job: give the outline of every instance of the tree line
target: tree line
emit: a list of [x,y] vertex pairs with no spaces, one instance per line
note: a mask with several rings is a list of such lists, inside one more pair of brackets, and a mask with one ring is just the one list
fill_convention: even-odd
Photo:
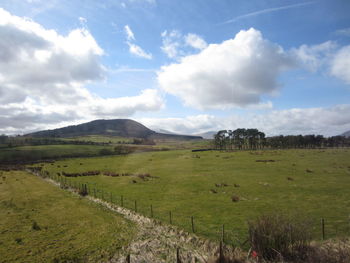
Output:
[[220,130],[214,136],[214,145],[215,149],[224,150],[234,150],[232,149],[240,150],[249,149],[253,150],[267,148],[271,148],[275,149],[278,148],[282,149],[293,148],[313,148],[336,147],[350,147],[350,137],[340,136],[325,137],[322,135],[292,135],[282,136],[284,135],[268,137],[262,132],[257,129],[248,129],[240,128],[235,130]]

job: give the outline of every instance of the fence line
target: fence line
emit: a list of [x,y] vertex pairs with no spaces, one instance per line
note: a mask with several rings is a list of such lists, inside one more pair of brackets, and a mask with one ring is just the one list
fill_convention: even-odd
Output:
[[[73,181],[69,178],[51,174],[40,171],[37,175],[44,177],[48,177],[60,184],[60,188],[71,188],[75,190],[80,194],[85,192],[86,194],[110,203],[132,210],[145,216],[167,222],[172,225],[175,219],[173,211],[168,211],[168,219],[164,218],[164,215],[159,214],[156,217],[152,203],[148,209],[142,211],[140,204],[135,200],[127,199],[121,194],[118,202],[118,195],[99,189],[95,187],[91,188],[89,184],[75,181]],[[350,236],[350,214],[348,220],[340,220],[337,218],[327,217],[329,218],[321,218],[321,225],[315,229],[315,224],[313,227],[314,232],[317,232],[318,238],[324,240],[334,235],[334,230],[331,232],[330,224],[332,223],[332,219],[336,219],[337,223],[343,223],[340,229],[338,229],[336,223],[336,235],[340,234],[337,231],[343,229],[342,233],[346,232]],[[247,242],[241,243],[234,233],[235,231],[227,229],[223,223],[215,234],[217,240],[224,243],[238,243],[239,246]],[[193,233],[200,233],[197,220],[196,221],[193,215],[188,218],[188,228],[185,226],[179,226],[189,230]],[[181,222],[178,219],[177,222]],[[209,234],[213,233],[208,232]]]

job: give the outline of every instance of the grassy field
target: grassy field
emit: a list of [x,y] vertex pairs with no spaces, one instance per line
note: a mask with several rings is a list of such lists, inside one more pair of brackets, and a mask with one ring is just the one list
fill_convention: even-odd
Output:
[[113,151],[113,146],[81,145],[42,145],[38,146],[28,146],[12,147],[1,149],[0,154],[0,162],[15,161],[26,161],[55,158],[85,156],[94,156],[99,155],[102,149],[108,149]]
[[[160,151],[179,149],[194,149],[211,147],[208,140],[189,140],[185,141],[173,140],[156,140],[156,145],[139,145],[131,144],[134,138],[127,138],[112,136],[90,135],[92,136],[86,136],[62,139],[68,142],[72,140],[72,144],[56,145],[44,145],[7,147],[7,145],[2,145],[0,152],[0,163],[9,163],[23,162],[52,159],[78,157],[84,157],[99,156],[113,154],[117,154],[114,150],[115,147],[119,147],[121,146],[120,142],[125,143],[125,147],[129,148],[136,152],[151,151]],[[74,144],[74,141],[86,141],[100,143],[106,143],[109,145],[80,145]],[[107,150],[108,153],[105,153],[101,150]]]
[[[329,149],[327,150],[295,150],[224,152],[215,151],[194,153],[187,150],[175,151],[139,153],[126,156],[114,156],[83,159],[77,158],[44,165],[44,169],[54,175],[63,171],[70,173],[97,170],[118,173],[130,173],[135,174],[148,173],[153,177],[146,181],[136,176],[112,177],[103,175],[72,178],[66,178],[71,182],[88,183],[91,189],[97,189],[113,193],[114,201],[120,203],[120,196],[123,195],[125,205],[134,208],[134,200],[137,200],[138,211],[146,215],[150,215],[150,205],[153,206],[154,216],[168,222],[171,210],[173,224],[191,231],[190,216],[194,217],[196,233],[214,239],[220,237],[221,225],[225,225],[228,240],[239,239],[242,243],[247,235],[247,220],[254,218],[262,213],[280,211],[305,217],[309,220],[316,240],[321,237],[320,219],[325,217],[326,227],[326,237],[349,235],[350,194],[350,151],[346,149]],[[234,202],[230,199],[233,195],[238,196],[240,201]],[[215,186],[225,183],[229,186]]]
[[135,231],[134,225],[119,216],[108,211],[101,207],[60,189],[48,183],[37,177],[23,172],[14,171],[10,172],[0,172],[0,262],[97,262],[101,260],[105,260],[116,252],[121,247],[127,244],[133,236]]
[[84,136],[81,136],[69,138],[62,138],[62,140],[71,141],[85,141],[101,143],[109,143],[113,144],[126,143],[131,143],[133,142],[133,138],[129,138],[114,136],[110,136],[104,135],[106,136],[100,135],[88,135]]

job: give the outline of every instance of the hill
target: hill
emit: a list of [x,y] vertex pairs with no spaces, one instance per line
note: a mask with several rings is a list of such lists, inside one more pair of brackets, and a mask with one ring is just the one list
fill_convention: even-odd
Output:
[[124,137],[144,138],[161,139],[202,139],[202,137],[198,136],[179,135],[160,133],[158,133],[137,122],[133,120],[127,119],[119,119],[105,120],[96,120],[78,125],[74,125],[56,129],[50,130],[45,130],[27,134],[24,136],[33,137],[60,137],[64,138],[91,135],[106,135]]
[[350,130],[346,132],[345,131],[342,135],[341,133],[341,136],[350,137]]
[[204,138],[205,139],[213,139],[214,135],[218,132],[216,131],[209,131],[207,132],[202,133],[196,135],[199,136],[200,136]]

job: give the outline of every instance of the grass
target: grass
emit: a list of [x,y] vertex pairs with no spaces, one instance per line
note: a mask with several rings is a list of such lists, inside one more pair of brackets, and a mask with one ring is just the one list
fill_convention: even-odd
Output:
[[105,261],[121,247],[128,244],[135,232],[134,225],[115,214],[110,212],[98,205],[73,195],[54,186],[33,175],[17,171],[1,172],[0,187],[0,262],[94,262]]
[[[220,238],[222,224],[225,224],[226,240],[243,242],[247,235],[247,221],[263,213],[276,211],[307,216],[312,222],[314,238],[321,239],[321,218],[325,218],[326,226],[326,237],[331,237],[349,234],[348,218],[350,211],[350,152],[346,149],[330,149],[328,150],[286,150],[254,152],[220,152],[216,151],[191,153],[189,150],[139,153],[123,156],[100,157],[85,159],[81,158],[59,161],[54,164],[45,164],[44,169],[55,175],[58,172],[80,172],[96,170],[118,173],[148,173],[155,178],[145,181],[137,177],[112,177],[103,175],[73,178],[66,178],[72,182],[81,182],[88,183],[89,187],[108,192],[112,192],[116,202],[120,203],[120,195],[124,196],[124,205],[134,208],[134,200],[137,200],[138,211],[146,215],[150,216],[150,205],[153,206],[154,216],[164,221],[169,222],[169,211],[171,211],[173,224],[191,231],[190,217],[194,216],[196,231],[201,235],[214,239]],[[231,200],[233,195],[240,198],[236,203]],[[274,162],[256,162],[256,160],[274,160]],[[214,189],[217,193],[210,190]]]
[[102,149],[108,149],[113,151],[113,147],[111,146],[80,145],[40,145],[38,146],[27,146],[13,147],[1,149],[0,154],[0,162],[15,161],[21,161],[25,160],[27,161],[45,159],[66,157],[89,156],[94,156],[99,155]]
[[62,140],[73,141],[85,141],[101,143],[109,143],[113,144],[124,143],[131,143],[133,142],[133,138],[128,138],[116,136],[100,135],[87,135],[85,136],[80,136],[69,138],[62,138]]

